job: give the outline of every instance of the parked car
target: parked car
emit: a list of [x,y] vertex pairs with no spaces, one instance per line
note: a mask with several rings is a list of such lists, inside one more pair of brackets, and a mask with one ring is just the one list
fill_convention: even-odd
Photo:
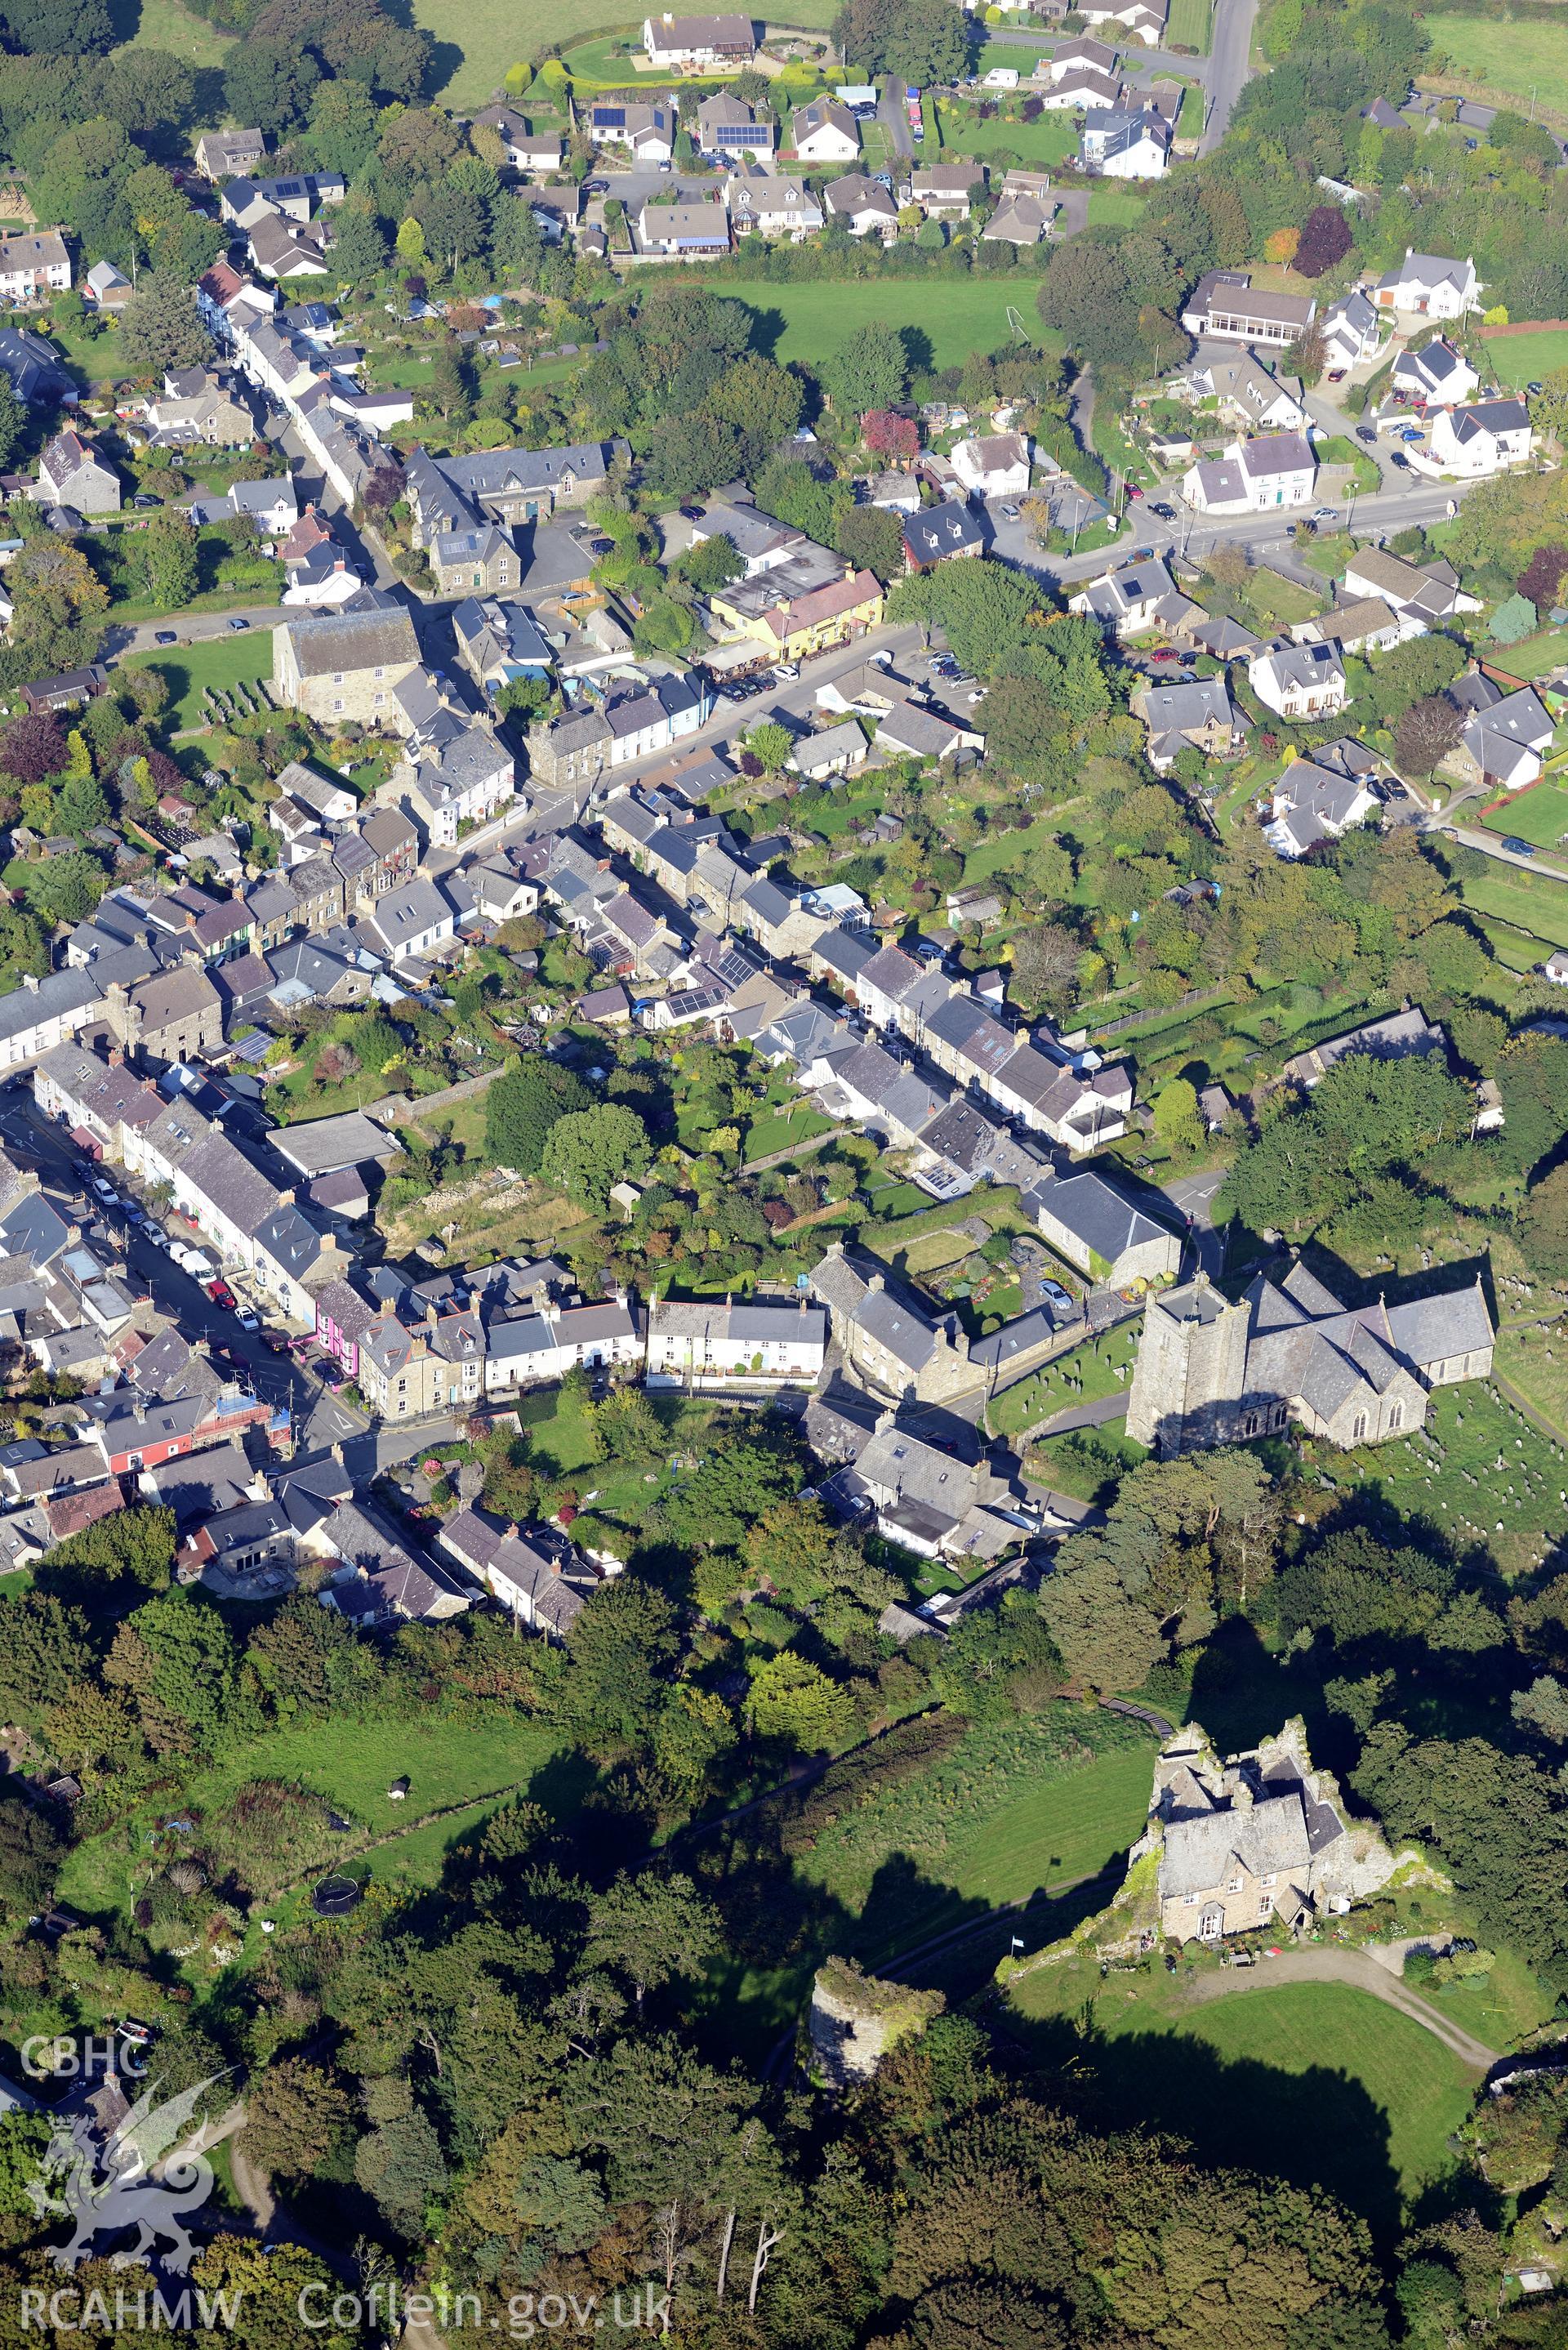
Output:
[[1075,1313],[1075,1302],[1063,1285],[1053,1279],[1043,1279],[1040,1284],[1043,1300],[1056,1312]]
[[773,666],[772,674],[774,680],[781,683],[792,682],[797,681],[800,673],[798,665],[792,662],[781,662]]
[[330,1366],[324,1368],[321,1375],[323,1387],[330,1393],[336,1395],[340,1393],[347,1383],[345,1377],[341,1371]]
[[1365,442],[1371,444],[1376,444],[1377,434],[1375,428],[1364,424],[1355,428],[1356,437]]
[[1533,398],[1542,396],[1542,384],[1538,381],[1530,381],[1525,388],[1527,396]]
[[1410,471],[1410,461],[1403,451],[1397,450],[1391,452],[1390,461],[1395,469],[1402,471]]
[[247,619],[242,616],[232,616],[226,623],[229,632],[243,632],[248,630],[251,625]]
[[118,1196],[112,1184],[100,1177],[91,1181],[90,1188],[94,1195],[104,1203],[116,1203]]
[[234,1295],[225,1281],[219,1277],[213,1280],[206,1284],[206,1295],[224,1309],[233,1309],[236,1304]]
[[1502,845],[1510,852],[1518,857],[1532,859],[1536,852],[1534,845],[1518,837],[1506,837]]
[[155,643],[161,647],[175,645],[178,641],[176,631],[169,629],[161,629],[155,632]]
[[1016,504],[1005,503],[1001,506],[1001,511],[1003,516],[1012,521],[1017,521],[1020,517],[1020,510]]
[[693,522],[702,519],[704,511],[701,506],[690,503],[682,503],[678,510],[685,519]]
[[236,1310],[236,1318],[241,1328],[248,1332],[255,1332],[261,1328],[259,1317],[247,1310]]

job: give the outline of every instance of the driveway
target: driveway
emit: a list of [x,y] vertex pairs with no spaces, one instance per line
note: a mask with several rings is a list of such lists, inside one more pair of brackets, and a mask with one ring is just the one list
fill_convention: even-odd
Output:
[[906,163],[913,161],[915,146],[906,109],[907,86],[902,80],[889,77],[884,84],[877,108],[877,120],[885,130],[891,155]]
[[1499,2061],[1500,2052],[1491,2049],[1428,2004],[1366,1951],[1321,1947],[1288,1950],[1248,1969],[1231,1967],[1194,1978],[1187,1995],[1195,2006],[1239,1993],[1272,1988],[1285,1981],[1328,1981],[1353,1987],[1399,2011],[1442,2043],[1463,2063],[1484,2074]]

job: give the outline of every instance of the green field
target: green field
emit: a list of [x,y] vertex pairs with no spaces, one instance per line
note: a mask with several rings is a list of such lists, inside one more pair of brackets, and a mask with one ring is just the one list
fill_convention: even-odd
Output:
[[[1022,1901],[1047,1887],[1055,1896],[1109,1869],[1120,1875],[1120,1856],[1139,1833],[1148,1804],[1152,1747],[1140,1724],[1065,1701],[1021,1721],[975,1725],[944,1758],[916,1775],[865,1787],[794,1866],[802,1925],[794,1956],[771,1970],[726,1959],[707,1978],[703,2002],[710,2034],[735,2054],[765,2045],[798,2014],[813,1970],[829,1950],[846,1950],[878,1965],[1006,1902]],[[978,1932],[944,1963],[971,1970],[964,1990],[978,1988],[1008,1944],[1010,1920]],[[1078,1907],[1052,1929],[1059,1933],[1083,1911]]]
[[1539,847],[1554,847],[1568,833],[1568,790],[1557,783],[1543,781],[1482,816],[1483,827],[1498,835],[1520,837]]
[[989,352],[1014,341],[1005,316],[1010,304],[1017,309],[1032,339],[1053,343],[1034,312],[1033,284],[1015,288],[1008,279],[856,280],[774,284],[725,278],[716,289],[749,304],[761,315],[760,340],[780,364],[798,360],[814,368],[824,356],[840,348],[859,327],[873,318],[925,337],[933,369],[960,365],[975,350]]
[[1531,873],[1491,860],[1484,876],[1461,881],[1461,895],[1466,905],[1479,913],[1507,920],[1546,944],[1568,947],[1568,884],[1542,872]]
[[142,0],[134,44],[165,51],[197,68],[221,67],[234,36],[218,28],[186,9],[179,0]]
[[1111,1974],[1102,1986],[1085,1967],[1044,1970],[1021,1981],[1009,1996],[1015,2012],[1036,2022],[1048,2043],[1061,2036],[1086,1994],[1092,2002],[1094,2054],[1086,2060],[1130,2118],[1190,2137],[1205,2163],[1239,2163],[1335,2190],[1380,2230],[1395,2228],[1421,2189],[1453,2168],[1448,2140],[1469,2111],[1476,2076],[1416,2022],[1355,1989],[1334,1983],[1269,1983],[1265,1960],[1257,1984],[1204,2005],[1191,2004],[1181,1980]]
[[1488,362],[1502,384],[1514,387],[1542,379],[1556,369],[1568,366],[1568,328],[1546,328],[1534,332],[1485,338],[1484,348]]
[[159,668],[168,680],[171,695],[171,722],[176,732],[198,727],[205,723],[200,696],[206,688],[223,690],[239,683],[253,684],[270,678],[272,670],[272,630],[253,626],[248,631],[232,635],[228,632],[174,650],[131,656],[127,665]]
[[1165,46],[1168,47],[1182,47],[1206,53],[1210,47],[1213,0],[1171,0]]
[[1509,18],[1505,24],[1491,16],[1443,16],[1431,25],[1433,49],[1446,56],[1457,76],[1476,80],[1489,88],[1536,105],[1537,110],[1568,115],[1568,26],[1554,22]]

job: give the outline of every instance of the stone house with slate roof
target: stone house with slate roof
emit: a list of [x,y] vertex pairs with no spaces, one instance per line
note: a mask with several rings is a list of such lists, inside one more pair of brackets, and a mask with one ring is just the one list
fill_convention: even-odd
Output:
[[1314,1766],[1302,1723],[1296,1719],[1256,1748],[1221,1761],[1199,1726],[1190,1723],[1168,1739],[1158,1760],[1147,1828],[1131,1857],[1158,1853],[1158,1929],[1167,1939],[1215,1943],[1232,1934],[1308,1929],[1320,1913],[1342,1914],[1385,1886],[1399,1863],[1375,1827],[1349,1818],[1334,1777]]
[[525,1532],[514,1523],[504,1523],[470,1505],[444,1521],[435,1539],[441,1548],[482,1582],[517,1621],[554,1639],[564,1638],[597,1584],[598,1576],[571,1542],[555,1527],[531,1526]]
[[811,1294],[828,1308],[832,1337],[843,1352],[846,1364],[880,1396],[898,1401],[935,1402],[970,1391],[981,1380],[970,1360],[968,1341],[954,1312],[936,1316],[900,1288],[889,1284],[883,1268],[859,1264],[836,1244],[811,1275]]

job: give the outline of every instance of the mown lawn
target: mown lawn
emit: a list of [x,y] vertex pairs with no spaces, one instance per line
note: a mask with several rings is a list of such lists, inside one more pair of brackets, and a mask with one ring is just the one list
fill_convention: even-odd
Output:
[[[1547,1420],[1568,1433],[1568,1342],[1559,1328],[1532,1326],[1499,1331],[1495,1354],[1495,1367]],[[1568,1477],[1560,1481],[1559,1491],[1568,1487]]]
[[[546,46],[612,27],[624,27],[632,21],[618,0],[574,0],[566,16],[547,0],[412,0],[412,21],[433,35],[437,45],[433,95],[438,103],[459,106],[482,103],[496,90],[511,65],[535,59]],[[777,21],[809,29],[826,29],[835,15],[834,0],[791,0],[787,16]]]
[[[1543,379],[1556,369],[1568,364],[1568,329],[1552,328],[1528,334],[1490,338],[1484,344],[1488,362],[1504,385],[1516,386]],[[1510,25],[1508,40],[1497,45],[1501,50],[1511,50],[1513,36],[1549,31],[1557,41],[1565,45],[1564,55],[1568,57],[1568,28],[1519,25]],[[1456,20],[1445,20],[1445,39],[1449,24]]]
[[1568,833],[1568,788],[1545,780],[1482,816],[1483,827],[1501,836],[1521,837],[1540,847],[1554,847]]
[[1203,53],[1210,48],[1212,14],[1212,0],[1171,0],[1165,47],[1189,48]]
[[124,45],[155,48],[170,53],[196,68],[221,67],[234,36],[203,20],[181,5],[181,0],[142,0],[134,41]]
[[1002,151],[1032,170],[1057,167],[1075,153],[1078,143],[1076,128],[1070,111],[1046,111],[1032,123],[998,117],[985,122],[956,122],[949,111],[938,109],[945,156],[971,155],[982,160]]
[[273,658],[271,629],[255,627],[235,635],[227,633],[169,651],[132,655],[125,666],[157,668],[164,673],[170,689],[171,723],[176,732],[194,729],[207,723],[201,698],[205,689],[225,691],[240,683],[251,685],[271,679]]
[[722,278],[714,290],[746,302],[761,315],[756,338],[781,365],[796,359],[813,366],[839,348],[864,324],[874,319],[924,338],[932,369],[961,365],[974,351],[989,352],[1014,342],[1005,316],[1010,304],[1018,309],[1030,334],[1050,340],[1037,322],[1033,304],[1035,280],[1011,277],[961,279],[932,276],[917,280],[810,281],[794,284]]

